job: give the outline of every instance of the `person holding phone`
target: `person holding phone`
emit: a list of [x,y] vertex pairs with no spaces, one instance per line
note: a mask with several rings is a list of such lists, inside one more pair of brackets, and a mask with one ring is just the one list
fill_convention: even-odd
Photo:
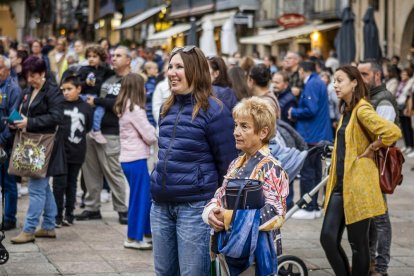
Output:
[[[14,137],[7,124],[3,121],[0,125],[0,148],[5,151],[8,157],[3,164],[0,164],[1,185],[5,195],[4,218],[1,225],[1,230],[5,231],[16,228],[16,218],[18,194],[16,181],[15,177],[7,173]],[[17,109],[19,105],[21,96],[21,89],[15,79],[10,75],[11,63],[9,59],[2,55],[0,55],[0,116],[7,120],[11,120],[10,116],[12,113],[18,115]]]

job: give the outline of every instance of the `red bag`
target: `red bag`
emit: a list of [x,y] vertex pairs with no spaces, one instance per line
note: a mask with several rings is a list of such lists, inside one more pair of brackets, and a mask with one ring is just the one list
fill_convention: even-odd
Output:
[[[379,180],[382,193],[389,194],[393,194],[396,187],[401,184],[403,180],[402,169],[405,159],[402,153],[399,148],[393,145],[391,146],[378,149],[375,153],[375,158],[378,170],[379,170]],[[367,139],[372,143],[370,136],[367,131],[361,123],[359,123]]]
[[403,180],[402,170],[403,164],[405,161],[404,157],[400,149],[394,146],[390,146],[385,148],[380,148],[376,153],[376,160],[379,171],[380,181],[380,186],[383,193],[387,194],[391,194],[395,191],[396,186],[401,184]]

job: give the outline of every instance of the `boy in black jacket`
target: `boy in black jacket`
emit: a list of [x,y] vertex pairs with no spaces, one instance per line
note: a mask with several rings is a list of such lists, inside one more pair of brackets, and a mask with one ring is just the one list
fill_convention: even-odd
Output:
[[[83,66],[79,69],[78,74],[80,80],[82,85],[81,97],[85,102],[88,97],[96,98],[100,96],[101,87],[104,81],[114,74],[114,73],[105,62],[106,58],[106,54],[104,49],[98,45],[91,45],[86,48],[85,55],[88,61],[89,65],[87,66]],[[92,138],[97,142],[101,144],[105,144],[107,142],[101,131],[101,123],[105,112],[104,108],[100,106],[96,106],[94,111],[93,118],[92,132],[90,134],[91,138]]]
[[[92,129],[93,111],[91,107],[79,97],[82,88],[80,80],[75,76],[68,76],[62,82],[61,87],[65,100],[63,107],[64,119],[63,123],[60,127],[64,138],[65,151],[68,171],[66,175],[54,177],[53,184],[53,191],[58,211],[56,218],[56,227],[60,227],[63,225],[68,226],[72,224],[74,219],[73,211],[75,207],[76,197],[77,179],[81,166],[85,159],[86,149],[86,134]],[[65,206],[65,215],[63,218],[63,210]],[[66,201],[64,198],[66,195]]]

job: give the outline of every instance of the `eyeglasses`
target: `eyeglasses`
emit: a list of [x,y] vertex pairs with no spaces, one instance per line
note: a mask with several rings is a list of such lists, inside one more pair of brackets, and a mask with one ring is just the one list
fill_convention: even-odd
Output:
[[172,50],[171,54],[175,54],[180,51],[185,52],[183,53],[187,53],[195,49],[197,47],[194,45],[186,45],[188,46],[180,47],[176,47]]

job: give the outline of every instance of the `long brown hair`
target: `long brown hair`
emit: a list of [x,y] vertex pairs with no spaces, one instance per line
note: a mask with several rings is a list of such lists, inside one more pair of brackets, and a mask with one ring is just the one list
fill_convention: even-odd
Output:
[[245,72],[241,67],[236,66],[229,69],[228,73],[232,86],[231,86],[236,96],[239,101],[243,99],[251,96],[251,93],[249,88],[247,84],[247,76]]
[[130,73],[123,77],[121,84],[121,88],[116,100],[114,107],[114,113],[120,116],[126,111],[127,105],[128,100],[130,100],[130,104],[129,109],[132,113],[135,105],[137,105],[143,109],[145,109],[146,99],[146,94],[144,86],[145,82],[142,76],[134,73]]
[[230,87],[231,85],[227,72],[227,67],[222,57],[213,56],[215,57],[209,57],[208,60],[209,64],[213,71],[217,71],[220,73],[219,74],[212,84],[215,85],[223,87]]
[[[210,75],[207,60],[203,53],[200,49],[196,47],[188,51],[184,51],[185,47],[172,53],[169,60],[169,64],[171,61],[171,59],[174,55],[179,54],[183,61],[186,79],[189,86],[193,88],[192,94],[195,99],[195,105],[193,109],[192,116],[193,120],[196,117],[200,110],[200,109],[207,110],[209,106],[208,101],[209,97],[213,95]],[[162,117],[166,116],[169,110],[175,102],[175,96],[173,92],[165,102],[161,111],[161,115]]]
[[361,75],[359,71],[355,66],[349,65],[345,65],[340,67],[335,71],[341,71],[345,73],[351,81],[356,80],[357,84],[353,92],[352,93],[352,97],[351,102],[349,107],[346,107],[346,105],[345,101],[341,100],[340,100],[339,104],[339,108],[341,113],[344,113],[344,111],[352,111],[353,109],[358,103],[361,99],[365,99],[368,100],[369,98],[369,92],[367,87],[363,80]]

